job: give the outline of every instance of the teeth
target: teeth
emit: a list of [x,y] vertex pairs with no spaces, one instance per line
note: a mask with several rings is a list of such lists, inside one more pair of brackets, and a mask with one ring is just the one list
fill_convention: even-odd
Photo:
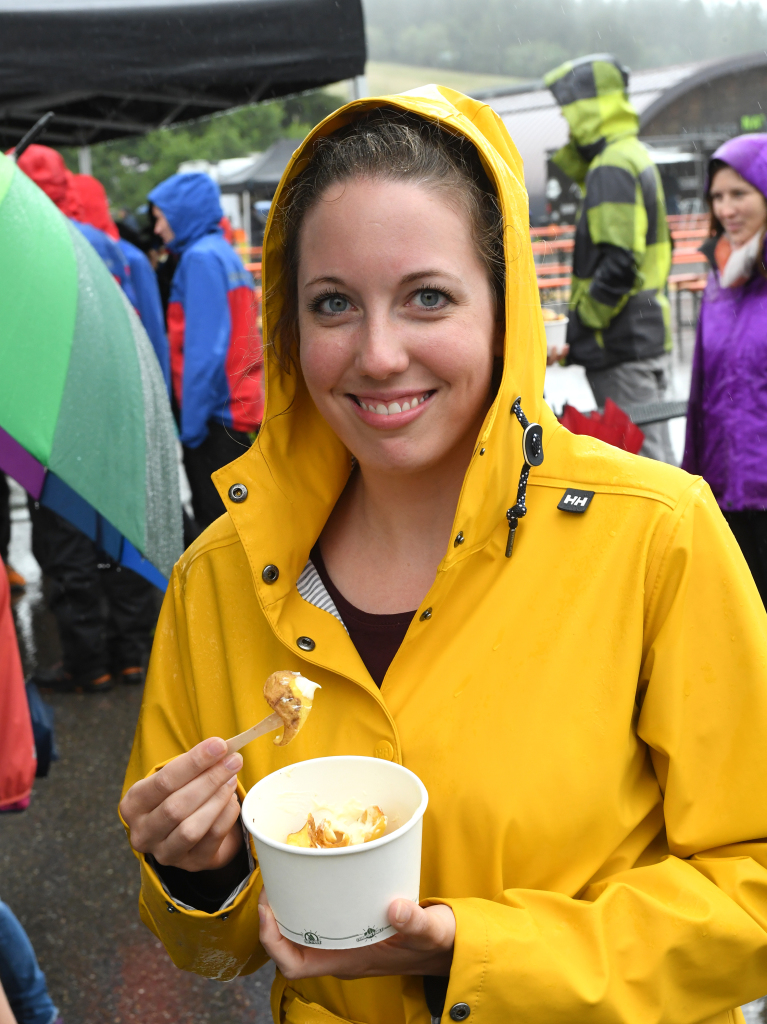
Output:
[[362,409],[382,415],[392,415],[414,409],[425,401],[428,396],[428,393],[418,398],[414,397],[411,401],[397,402],[392,402],[387,406],[382,403],[375,404],[369,404],[362,400],[358,399],[359,404]]

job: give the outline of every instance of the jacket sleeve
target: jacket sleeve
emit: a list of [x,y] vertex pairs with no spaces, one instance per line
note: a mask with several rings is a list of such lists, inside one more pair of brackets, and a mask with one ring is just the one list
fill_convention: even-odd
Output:
[[702,438],[702,406],[704,379],[702,330],[705,307],[704,303],[698,320],[692,366],[691,382],[687,413],[684,453],[681,468],[690,473],[697,474],[702,472],[701,458]]
[[588,253],[584,254],[591,281],[588,291],[584,291],[576,307],[583,324],[595,330],[606,329],[614,317],[621,311],[637,281],[638,270],[645,248],[647,214],[643,204],[637,200],[637,180],[627,169],[611,165],[599,165],[590,171],[586,180],[586,191],[582,216],[586,220]]
[[195,449],[207,438],[208,422],[219,409],[228,391],[226,375],[226,362],[231,333],[231,317],[228,299],[228,284],[224,268],[209,253],[191,251],[182,258],[186,260],[183,304],[185,321],[183,375],[181,409],[181,442],[187,446]]
[[156,276],[149,261],[142,253],[141,259],[137,258],[132,263],[133,284],[136,295],[138,312],[143,325],[150,340],[158,360],[169,395],[170,393],[170,361],[169,346],[165,328],[161,298]]
[[585,1021],[595,1024],[694,1024],[763,995],[767,989],[767,813],[767,618],[750,574],[707,486],[698,478],[666,522],[647,574],[644,654],[639,677],[637,732],[646,745],[663,792],[667,848],[662,834],[631,869],[600,877],[574,898],[555,892],[509,889],[492,899],[445,899],[455,912],[458,933],[446,1004],[468,1003],[472,1021],[520,1020],[532,1024]]
[[[258,940],[258,920],[257,901],[261,886],[260,870],[256,869],[234,901],[223,909],[210,914],[179,905],[165,890],[158,876],[145,856],[134,852],[140,864],[141,883],[139,906],[141,919],[163,944],[177,967],[222,981],[257,970],[269,959]],[[182,597],[182,584],[175,569],[166,594],[157,628],[145,693],[123,789],[123,793],[135,782],[157,771],[167,761],[191,748],[203,738],[200,730],[188,655],[188,637]],[[241,802],[246,795],[242,784],[238,782],[238,796]],[[129,840],[131,833],[123,820]]]

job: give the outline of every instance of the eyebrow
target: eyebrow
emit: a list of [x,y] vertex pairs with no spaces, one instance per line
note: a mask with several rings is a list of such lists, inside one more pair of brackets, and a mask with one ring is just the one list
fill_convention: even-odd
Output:
[[[423,280],[432,277],[447,277],[457,281],[456,276],[443,269],[428,268],[423,270],[419,270],[404,276],[400,279],[400,284],[407,284],[419,279]],[[321,275],[307,282],[303,287],[305,288],[314,286],[320,284],[332,284],[342,286],[344,283],[342,279],[338,277],[325,275]]]

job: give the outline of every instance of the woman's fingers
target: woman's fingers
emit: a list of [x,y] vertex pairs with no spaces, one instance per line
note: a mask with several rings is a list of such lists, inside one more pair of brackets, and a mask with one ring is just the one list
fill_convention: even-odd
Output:
[[[181,817],[176,825],[167,832],[165,837],[153,847],[152,853],[160,864],[175,864],[202,841],[216,825],[220,816],[230,808],[232,797],[236,798],[234,791],[237,776],[233,776],[229,781],[220,786],[200,805]],[[221,833],[218,840],[222,840],[231,827],[231,821],[229,827]],[[171,822],[176,815],[164,817],[164,821]],[[157,814],[163,808],[159,808],[151,817]]]
[[226,748],[224,740],[218,737],[212,737],[198,744],[188,752],[173,759],[158,772],[134,784],[125,795],[121,804],[121,810],[127,822],[126,811],[130,818],[149,813],[159,806],[169,795],[182,788],[218,762],[224,755]]
[[285,977],[290,980],[311,975],[304,967],[305,955],[302,948],[285,938],[279,930],[276,920],[268,902],[265,889],[262,888],[258,901],[259,923],[259,938],[263,947]]
[[[150,811],[133,815],[133,820],[124,813],[125,819],[131,827],[131,842],[136,851],[156,853],[158,845],[165,842],[175,830],[185,825],[194,814],[212,800],[211,812],[215,809],[214,819],[231,797],[231,787],[236,786],[236,773],[243,767],[241,754],[233,754],[224,759],[214,763],[180,788],[169,791],[164,800]],[[167,781],[160,784],[163,788],[169,785]],[[155,777],[161,776],[164,767]]]
[[404,899],[396,899],[389,907],[389,921],[397,931],[402,945],[414,950],[450,950],[454,944],[456,927],[454,914],[448,906],[438,905],[423,908],[412,902]]
[[224,866],[230,862],[242,845],[243,841],[242,829],[238,824],[240,805],[235,793],[232,793],[229,803],[225,806],[198,843],[186,852],[179,855],[173,862],[175,866],[192,871],[213,869]]
[[389,911],[389,920],[397,930],[397,935],[378,944],[347,950],[325,950],[300,946],[282,936],[268,902],[266,894],[264,889],[259,896],[260,940],[266,951],[275,962],[283,975],[290,980],[302,978],[329,975],[344,979],[405,974],[422,974],[449,975],[455,934],[455,918],[450,907],[439,905],[424,909],[406,900],[394,900]]
[[236,785],[236,774],[242,767],[243,761],[240,753],[234,753],[213,765],[182,787],[170,793],[163,802],[147,815],[147,827],[156,835],[164,838],[184,823],[210,800],[216,798],[224,802],[228,801],[230,792],[225,787]]

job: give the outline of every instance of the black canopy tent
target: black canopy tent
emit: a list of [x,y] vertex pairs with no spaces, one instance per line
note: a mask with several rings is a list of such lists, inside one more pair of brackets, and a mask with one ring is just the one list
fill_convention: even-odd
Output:
[[54,145],[88,145],[211,114],[229,108],[303,91],[363,74],[366,54],[361,0],[0,0],[0,145],[5,149],[16,144],[45,110],[56,113],[38,141]]

